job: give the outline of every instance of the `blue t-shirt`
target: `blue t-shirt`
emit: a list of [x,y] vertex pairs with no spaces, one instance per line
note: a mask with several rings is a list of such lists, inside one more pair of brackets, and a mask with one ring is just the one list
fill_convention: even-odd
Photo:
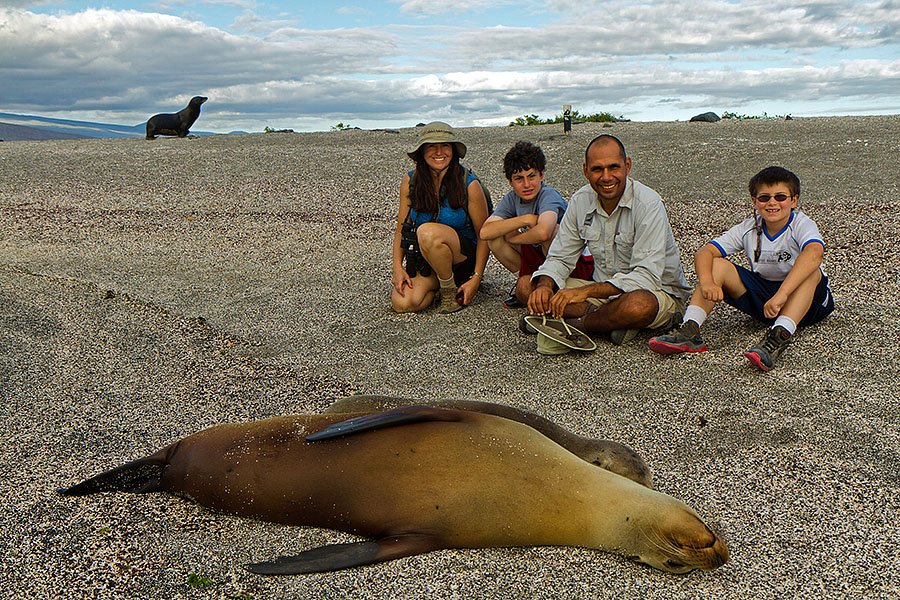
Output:
[[[437,218],[433,218],[434,213],[430,212],[426,213],[419,213],[412,208],[410,210],[410,220],[417,226],[423,223],[434,222],[446,225],[453,228],[462,236],[466,237],[475,245],[477,245],[477,236],[471,223],[467,216],[467,211],[465,207],[454,209],[450,207],[448,201],[444,196],[442,188],[441,202],[438,213]],[[468,172],[467,186],[476,180],[472,174]],[[413,172],[408,174],[412,176]]]
[[530,214],[538,215],[551,210],[557,210],[557,224],[561,221],[567,207],[567,203],[555,189],[542,183],[541,188],[534,201],[523,203],[512,189],[500,201],[492,214],[504,219]]

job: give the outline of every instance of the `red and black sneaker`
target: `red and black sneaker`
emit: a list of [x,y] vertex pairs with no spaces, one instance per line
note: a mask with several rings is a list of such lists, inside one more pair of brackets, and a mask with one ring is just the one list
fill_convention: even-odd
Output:
[[767,372],[773,368],[775,360],[780,356],[790,343],[791,339],[791,335],[784,327],[777,325],[769,330],[760,342],[745,353],[744,356],[760,369]]
[[699,326],[694,320],[688,320],[679,327],[668,334],[651,338],[649,341],[649,346],[651,350],[657,353],[666,355],[677,354],[684,352],[702,352],[708,349],[701,336]]

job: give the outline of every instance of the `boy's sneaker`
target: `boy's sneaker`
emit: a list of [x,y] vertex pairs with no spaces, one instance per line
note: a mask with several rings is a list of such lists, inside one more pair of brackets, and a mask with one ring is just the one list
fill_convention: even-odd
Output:
[[523,308],[527,305],[519,300],[516,294],[516,290],[517,284],[514,284],[509,293],[509,297],[502,302],[505,308],[511,309],[516,309]]
[[656,353],[667,355],[676,354],[684,352],[700,352],[707,351],[708,348],[701,338],[699,326],[694,320],[688,320],[679,327],[668,334],[651,338],[649,341],[649,348]]
[[754,346],[744,354],[753,364],[762,370],[767,372],[773,368],[775,360],[780,356],[790,343],[791,334],[783,327],[779,325],[770,329],[759,343]]

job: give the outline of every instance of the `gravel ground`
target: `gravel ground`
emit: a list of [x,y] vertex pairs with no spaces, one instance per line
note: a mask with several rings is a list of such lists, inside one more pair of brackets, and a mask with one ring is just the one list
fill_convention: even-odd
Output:
[[[399,182],[415,130],[209,136],[194,139],[49,141],[0,143],[0,496],[0,587],[27,598],[551,598],[896,598],[900,592],[900,552],[897,547],[900,428],[894,386],[898,374],[900,227],[900,116],[674,123],[583,124],[564,137],[560,127],[462,129],[471,165],[499,199],[506,190],[501,157],[518,138],[540,143],[549,159],[547,181],[567,196],[583,184],[581,165],[585,144],[602,131],[619,135],[634,160],[633,176],[663,194],[691,282],[693,251],[750,212],[745,182],[764,165],[783,164],[802,178],[801,208],[818,223],[827,243],[826,262],[838,308],[825,322],[800,332],[777,371],[759,373],[741,355],[763,333],[760,326],[725,306],[711,316],[704,331],[709,353],[664,359],[647,351],[648,333],[619,348],[601,339],[595,353],[544,358],[515,326],[519,313],[499,305],[515,278],[492,261],[474,305],[454,315],[394,315],[389,308],[390,250]],[[277,526],[215,514],[175,497],[117,494],[62,499],[53,491],[212,424],[322,409],[335,398],[354,393],[488,400],[531,409],[581,434],[623,441],[648,458],[658,488],[692,505],[727,540],[733,559],[716,572],[673,577],[604,553],[576,548],[531,548],[443,551],[339,573],[264,579],[243,571],[244,563],[351,537],[330,531]]]

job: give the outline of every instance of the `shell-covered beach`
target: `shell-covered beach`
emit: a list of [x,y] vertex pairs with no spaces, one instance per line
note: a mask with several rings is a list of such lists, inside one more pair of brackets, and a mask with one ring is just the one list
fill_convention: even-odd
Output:
[[[191,139],[0,142],[0,585],[26,598],[704,598],[894,598],[900,595],[900,478],[900,410],[895,383],[900,372],[900,116],[597,124],[579,124],[566,136],[561,125],[459,129],[469,151],[465,161],[489,187],[495,202],[508,190],[501,159],[517,139],[539,143],[548,158],[546,181],[567,197],[585,183],[582,166],[585,145],[600,132],[619,136],[633,161],[632,176],[663,195],[689,283],[694,284],[693,252],[751,212],[746,181],[761,168],[778,163],[801,178],[800,209],[816,221],[826,243],[825,262],[837,308],[823,323],[800,331],[776,370],[763,374],[742,357],[764,328],[727,306],[718,307],[703,327],[709,353],[665,358],[648,351],[646,332],[619,348],[599,336],[597,352],[549,357],[536,354],[534,337],[518,332],[518,312],[500,305],[515,278],[491,258],[475,303],[456,314],[397,315],[390,310],[390,259],[400,177],[410,168],[416,129],[203,136]],[[599,551],[559,547],[447,550],[337,573],[265,578],[244,571],[246,563],[353,538],[333,531],[279,526],[222,515],[163,494],[60,497],[55,491],[211,425],[320,410],[337,398],[356,393],[483,400],[529,409],[581,434],[625,442],[647,459],[658,489],[691,505],[727,542],[732,560],[716,571],[674,576]]]

